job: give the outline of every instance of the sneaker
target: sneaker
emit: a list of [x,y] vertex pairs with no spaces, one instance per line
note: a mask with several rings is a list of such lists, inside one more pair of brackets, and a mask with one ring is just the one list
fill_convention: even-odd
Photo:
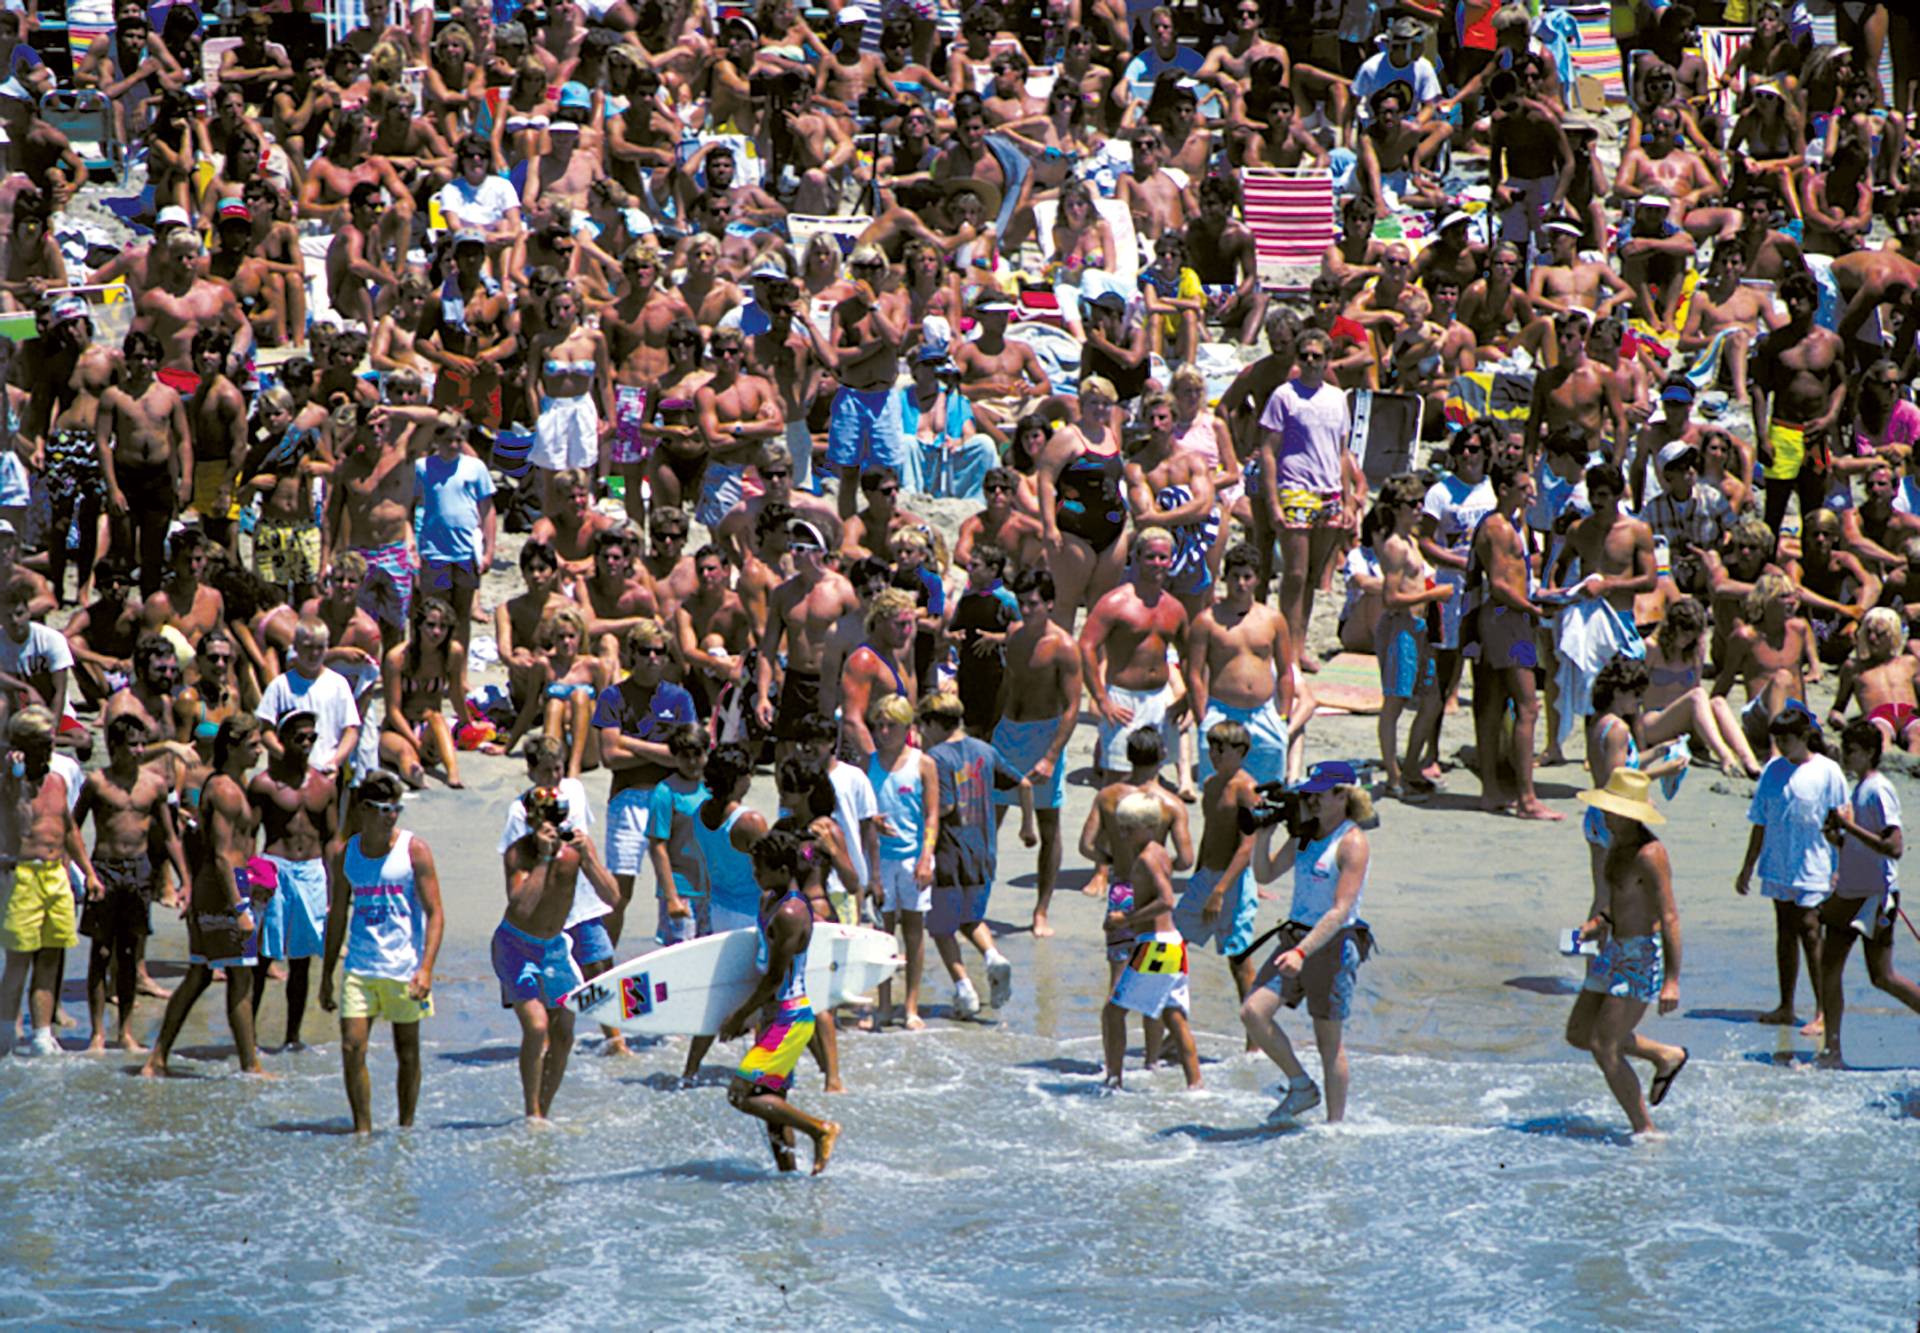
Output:
[[956,983],[954,993],[954,1008],[957,1015],[963,1018],[972,1018],[981,1011],[981,1002],[970,979],[963,979]]
[[1305,1112],[1319,1105],[1322,1099],[1321,1092],[1316,1083],[1309,1078],[1303,1083],[1291,1083],[1269,1118],[1274,1119],[1296,1118]]
[[996,955],[987,962],[987,970],[990,987],[990,1005],[996,1009],[1003,1008],[1010,1000],[1012,993],[1012,966],[1010,961],[1003,956]]
[[57,1056],[65,1052],[49,1028],[35,1032],[29,1042],[17,1048],[18,1054],[29,1057],[48,1056]]

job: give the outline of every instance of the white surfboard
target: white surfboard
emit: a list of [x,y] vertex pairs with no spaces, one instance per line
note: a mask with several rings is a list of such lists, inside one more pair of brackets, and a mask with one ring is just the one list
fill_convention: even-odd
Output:
[[[615,1026],[628,1033],[659,1035],[711,1035],[750,995],[759,982],[757,930],[744,929],[708,936],[647,953],[586,982],[566,996],[562,1002],[585,1022]],[[816,1010],[859,1000],[904,964],[893,935],[865,928],[815,922],[809,947],[805,987]]]

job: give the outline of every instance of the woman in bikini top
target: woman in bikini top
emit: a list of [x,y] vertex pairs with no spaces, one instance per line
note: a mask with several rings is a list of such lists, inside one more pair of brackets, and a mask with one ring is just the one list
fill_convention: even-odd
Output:
[[1116,429],[1110,422],[1115,399],[1114,386],[1100,377],[1089,377],[1080,385],[1081,421],[1057,431],[1042,450],[1036,470],[1043,527],[1050,519],[1055,538],[1047,540],[1049,561],[1056,585],[1055,620],[1070,629],[1082,604],[1091,605],[1118,583],[1122,573],[1125,512],[1120,495],[1122,462]]

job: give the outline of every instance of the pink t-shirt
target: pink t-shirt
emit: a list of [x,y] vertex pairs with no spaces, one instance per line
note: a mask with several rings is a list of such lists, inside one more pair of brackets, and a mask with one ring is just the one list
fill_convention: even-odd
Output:
[[1920,439],[1920,405],[1902,399],[1894,404],[1883,439],[1872,441],[1865,432],[1856,427],[1853,438],[1856,455],[1863,456],[1877,451],[1878,447],[1888,444],[1913,444]]

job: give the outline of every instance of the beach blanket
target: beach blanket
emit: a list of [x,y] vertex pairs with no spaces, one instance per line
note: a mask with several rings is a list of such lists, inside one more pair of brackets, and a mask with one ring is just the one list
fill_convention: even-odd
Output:
[[1374,656],[1361,653],[1343,652],[1324,662],[1321,671],[1311,677],[1310,688],[1316,704],[1316,712],[1339,712],[1359,714],[1376,714],[1382,710],[1383,698],[1379,678],[1379,662]]
[[1477,420],[1489,418],[1509,423],[1524,423],[1528,415],[1533,384],[1532,373],[1475,370],[1456,377],[1450,386],[1444,404],[1445,419],[1452,425],[1463,428]]

